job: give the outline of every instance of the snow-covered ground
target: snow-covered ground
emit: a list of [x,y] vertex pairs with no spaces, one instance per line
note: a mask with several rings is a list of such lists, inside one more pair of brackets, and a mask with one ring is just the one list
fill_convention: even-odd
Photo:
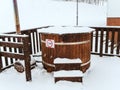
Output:
[[39,66],[32,70],[32,81],[30,82],[26,82],[25,79],[25,74],[23,73],[18,73],[13,67],[7,70],[6,70],[0,74],[0,90],[35,90],[119,90],[120,88],[119,84],[120,82],[120,77],[119,79],[120,73],[119,69],[120,67],[120,58],[116,57],[101,57],[92,55],[91,58],[91,65],[90,69],[86,72],[83,78],[83,84],[82,84],[78,82],[74,82],[60,81],[56,83],[54,83],[53,73],[47,73],[45,69],[44,70],[41,64],[39,64],[37,65]]
[[[24,73],[18,73],[13,67],[0,73],[0,90],[119,90],[120,88],[119,84],[120,82],[120,77],[119,79],[120,73],[120,69],[119,71],[120,65],[120,58],[116,57],[101,57],[92,55],[91,58],[91,65],[90,69],[86,72],[83,78],[83,84],[75,82],[60,81],[55,84],[54,82],[53,73],[47,73],[45,69],[44,70],[41,64],[39,64],[36,68],[32,70],[32,81],[30,82],[26,82]],[[31,28],[50,25],[59,26],[63,25],[68,26],[75,26],[76,22],[76,3],[74,2],[67,2],[52,0],[23,0],[17,0],[19,4],[19,8],[20,20],[21,29]],[[106,24],[106,6],[99,6],[87,4],[79,3],[79,25],[82,26],[101,26]],[[12,0],[0,0],[0,30],[1,28],[0,33],[5,32],[11,31],[15,31],[14,15],[13,13]]]

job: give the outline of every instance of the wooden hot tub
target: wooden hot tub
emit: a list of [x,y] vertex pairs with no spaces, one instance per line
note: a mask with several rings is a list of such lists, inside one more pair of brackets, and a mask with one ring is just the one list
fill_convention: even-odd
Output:
[[82,66],[81,68],[84,73],[89,67],[90,65],[90,60],[91,44],[91,33],[93,30],[93,29],[85,27],[50,27],[45,29],[40,30],[41,47],[42,53],[42,57],[44,68],[49,72],[53,71],[55,67],[53,63],[55,58],[64,58],[75,59],[80,58],[82,62],[81,66]]

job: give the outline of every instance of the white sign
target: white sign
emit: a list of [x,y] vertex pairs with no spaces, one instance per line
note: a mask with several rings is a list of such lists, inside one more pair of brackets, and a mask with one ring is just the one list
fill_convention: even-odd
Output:
[[46,47],[50,48],[54,48],[55,47],[55,43],[54,40],[50,39],[46,39]]

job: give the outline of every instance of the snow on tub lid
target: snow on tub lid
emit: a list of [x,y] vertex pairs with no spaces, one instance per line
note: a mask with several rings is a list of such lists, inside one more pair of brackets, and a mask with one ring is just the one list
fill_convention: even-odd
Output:
[[59,26],[57,27],[51,27],[37,30],[40,32],[38,33],[47,33],[60,34],[64,34],[77,33],[89,33],[93,31],[94,31],[94,29],[87,27],[76,27],[78,26],[74,27],[72,26],[66,27]]
[[65,63],[82,63],[82,62],[79,58],[75,59],[62,58],[57,58],[54,60],[54,64]]

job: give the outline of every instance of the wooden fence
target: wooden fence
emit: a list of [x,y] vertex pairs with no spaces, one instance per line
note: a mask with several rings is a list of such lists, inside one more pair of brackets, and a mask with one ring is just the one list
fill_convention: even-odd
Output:
[[24,60],[25,68],[26,79],[27,81],[31,80],[31,74],[30,59],[30,45],[29,36],[27,35],[17,35],[13,34],[15,35],[11,34],[0,34],[0,72],[1,72],[6,69],[11,67],[12,65],[13,67],[14,62],[18,60]]
[[[30,52],[32,54],[38,54],[36,53],[40,52],[40,41],[39,36],[37,30],[40,29],[51,27],[52,26],[46,26],[42,27],[34,28],[31,29],[21,30],[21,35],[25,35],[24,34],[29,36],[30,44],[30,49],[31,47]],[[8,32],[10,33],[5,33],[8,34],[14,34],[17,32]]]
[[92,33],[91,48],[91,53],[94,54],[102,56],[106,55],[107,56],[120,56],[120,27],[92,27],[96,30]]
[[[21,35],[25,35],[24,34],[29,36],[30,44],[30,48],[31,46],[30,52],[31,54],[35,54],[39,52],[39,48],[38,37],[37,33],[38,35],[37,30],[38,29],[33,28],[35,29],[22,30],[21,31]],[[6,33],[9,34],[15,34],[17,32],[8,32],[10,33]]]
[[[120,27],[113,27],[107,26],[109,27],[105,26],[107,27],[90,27],[95,29],[96,30],[92,33],[91,44],[91,54],[93,54],[102,56],[106,55],[104,56],[120,56]],[[31,50],[32,54],[35,54],[40,51],[40,46],[41,42],[39,37],[40,37],[37,31],[39,28],[39,30],[42,29],[47,28],[52,26],[44,26],[46,27],[41,27],[28,30],[24,30],[20,33],[29,35],[30,40],[32,44],[31,45]]]

